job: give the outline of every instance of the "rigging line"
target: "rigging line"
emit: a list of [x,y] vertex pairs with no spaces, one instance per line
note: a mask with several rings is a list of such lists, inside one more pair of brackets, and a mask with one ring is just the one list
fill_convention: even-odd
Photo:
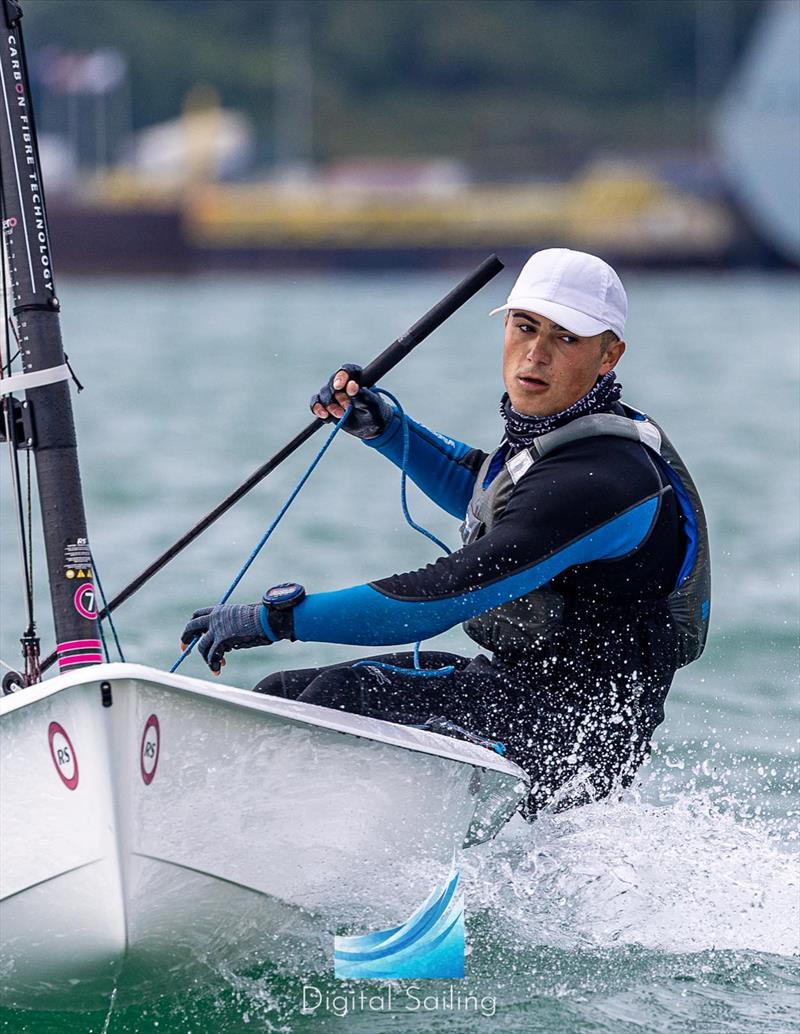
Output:
[[[27,572],[29,580],[28,589],[29,594],[32,600],[34,591],[33,552],[32,511],[32,487],[31,464],[31,450],[26,450],[26,483],[27,505],[27,543],[28,549],[27,568]],[[34,632],[33,623],[31,619],[30,633]]]
[[102,621],[98,619],[97,623],[103,651],[106,663],[110,663],[110,656],[104,631]]
[[[349,407],[336,424],[281,508],[279,512],[261,538],[219,602],[218,606],[225,604],[274,531],[317,466],[351,412]],[[170,673],[175,672],[182,662],[191,653],[199,638],[197,636],[185,649],[169,669]]]
[[0,666],[1,666],[11,672],[18,675],[19,673],[16,668],[13,667],[6,662],[0,657]]
[[84,390],[84,386],[77,377],[70,363],[68,355],[64,352],[64,360],[70,375],[76,387],[78,394]]
[[26,541],[25,526],[25,516],[20,476],[16,434],[14,423],[11,397],[6,397],[2,403],[5,409],[11,474],[16,513],[16,521],[22,569],[23,582],[25,587],[26,606],[29,628],[34,626],[33,602],[31,587],[32,583],[28,563],[28,545]]
[[[25,519],[20,477],[17,439],[12,396],[5,396],[2,401],[5,412],[10,465],[16,509],[16,521],[22,569],[28,625],[29,632],[35,628],[34,607],[31,576],[28,563],[28,545],[25,540]],[[4,363],[9,353],[9,326],[13,328],[8,305],[8,259],[5,232],[0,239],[0,248],[2,252],[0,293],[2,293],[4,330],[0,338],[3,354],[0,361]],[[0,213],[4,226],[5,220],[5,206],[2,202]]]
[[[112,616],[108,607],[99,572],[93,553],[91,553],[92,568],[95,580],[98,588],[106,619],[111,630],[119,657],[121,662],[125,663],[125,658]],[[100,630],[106,656],[106,661],[110,660],[108,651],[105,645],[105,638],[103,634],[102,625],[103,620],[98,612],[98,626]]]
[[20,348],[15,353],[7,362],[3,364],[1,368],[3,372],[0,376],[0,380],[6,373],[10,374],[11,370],[11,366],[14,361],[19,357],[20,353]]
[[6,421],[9,428],[8,438],[11,472],[16,514],[16,521],[25,594],[28,625],[30,628],[34,627],[34,620],[32,582],[28,561],[29,549],[25,530],[26,526],[18,457],[16,434],[13,424],[13,415],[10,402],[5,399],[3,403],[6,408]]
[[[0,284],[0,290],[3,300],[3,334],[0,338],[0,377],[4,376],[3,371],[10,368],[11,363],[19,353],[19,340],[15,333],[17,352],[11,359],[7,359],[9,352],[9,329],[14,330],[13,322],[9,311],[7,294],[8,294],[9,279],[7,271],[6,233],[3,229],[0,235],[0,242],[2,246],[1,267],[2,282]],[[5,226],[5,208],[4,199],[0,193],[0,226]]]
[[[6,316],[4,340],[8,343],[8,330],[10,329],[12,335],[17,349],[13,356],[7,358],[9,349],[5,348],[5,353],[2,357],[2,369],[0,376],[3,376],[2,370],[10,374],[12,363],[21,355],[22,351],[19,335],[15,326],[13,318],[6,305],[4,305],[5,315]],[[7,293],[8,279],[5,275],[5,247],[3,247],[4,285],[4,292]]]

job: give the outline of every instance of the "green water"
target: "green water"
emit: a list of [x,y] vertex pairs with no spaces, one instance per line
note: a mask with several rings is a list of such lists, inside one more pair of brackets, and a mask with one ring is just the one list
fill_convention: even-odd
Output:
[[[711,640],[703,659],[677,675],[651,762],[625,798],[542,819],[534,826],[512,825],[497,841],[463,856],[468,938],[467,980],[452,984],[454,997],[472,995],[478,1007],[447,1008],[448,982],[431,982],[418,993],[437,995],[425,1009],[396,986],[392,1011],[349,1006],[361,988],[289,959],[281,967],[221,975],[215,990],[176,988],[171,996],[90,1015],[0,1010],[0,1032],[49,1032],[364,1031],[731,1032],[786,1032],[797,1028],[798,885],[796,796],[798,787],[797,606],[797,484],[800,305],[795,277],[706,276],[627,277],[631,306],[627,352],[618,371],[628,400],[661,421],[696,475],[710,517],[715,585]],[[421,275],[172,281],[80,281],[61,284],[66,348],[86,389],[75,401],[90,532],[106,591],[116,591],[305,423],[307,396],[341,360],[368,361],[450,287],[450,276]],[[237,600],[257,599],[265,585],[292,578],[315,590],[341,587],[427,563],[436,550],[402,523],[397,472],[354,441],[339,440],[237,593]],[[314,451],[308,445],[117,613],[127,659],[169,667],[186,615],[219,597]],[[412,414],[434,428],[488,449],[499,439],[500,326],[484,314],[505,295],[501,283],[471,302],[386,381]],[[21,617],[17,551],[7,479],[2,480],[0,658],[15,661]],[[226,681],[246,687],[272,669],[327,662],[358,653],[351,648],[289,643],[236,655],[226,669]],[[412,493],[413,514],[453,546],[455,522]],[[311,1015],[301,1014],[304,985],[328,1000]],[[437,639],[440,648],[471,652],[460,630]],[[47,628],[47,598],[40,585],[37,609]],[[202,676],[203,665],[192,657],[184,670]],[[369,985],[379,1001],[388,985]]]

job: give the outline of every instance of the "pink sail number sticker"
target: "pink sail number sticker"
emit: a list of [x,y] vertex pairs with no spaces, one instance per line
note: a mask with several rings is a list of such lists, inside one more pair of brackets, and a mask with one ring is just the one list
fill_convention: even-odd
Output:
[[65,729],[58,722],[51,722],[48,729],[48,737],[51,756],[57,772],[65,786],[70,790],[74,790],[78,787],[79,774],[77,757],[72,743]]
[[91,582],[85,582],[79,586],[74,595],[74,605],[79,614],[88,619],[94,619],[96,616],[96,608],[94,587]]
[[151,713],[145,724],[140,747],[140,766],[141,776],[145,785],[150,785],[155,776],[160,754],[160,728],[157,716]]

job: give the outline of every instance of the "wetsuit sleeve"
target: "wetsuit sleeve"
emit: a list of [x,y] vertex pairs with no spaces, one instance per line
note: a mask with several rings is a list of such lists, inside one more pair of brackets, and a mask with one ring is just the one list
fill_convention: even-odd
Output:
[[[407,473],[413,482],[436,504],[456,518],[464,519],[472,493],[476,476],[486,454],[461,442],[431,431],[413,419],[407,417],[409,433],[409,451]],[[403,445],[402,419],[396,411],[386,430],[377,438],[365,440],[365,444],[381,453],[398,467],[402,469]]]
[[[576,443],[537,464],[518,484],[503,515],[483,538],[421,569],[338,591],[310,595],[295,609],[295,634],[299,640],[345,643],[356,645],[393,645],[427,639],[481,613],[529,593],[575,565],[618,559],[638,549],[647,539],[659,512],[663,488],[653,465],[639,461],[610,465],[598,452],[597,439]],[[641,451],[634,442],[625,444]]]

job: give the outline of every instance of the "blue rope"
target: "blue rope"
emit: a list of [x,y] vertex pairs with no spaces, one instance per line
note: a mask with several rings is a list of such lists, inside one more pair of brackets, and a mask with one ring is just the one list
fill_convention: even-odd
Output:
[[446,555],[451,555],[451,549],[431,532],[414,521],[410,514],[407,501],[407,470],[410,448],[410,434],[408,424],[408,417],[398,399],[389,391],[379,388],[373,388],[372,390],[390,399],[396,408],[400,416],[402,424],[403,444],[401,475],[401,505],[404,518],[411,527],[428,538],[432,542],[440,547]]
[[[446,555],[450,555],[451,549],[430,531],[414,521],[409,511],[407,499],[407,471],[410,448],[410,435],[407,415],[398,399],[389,391],[379,388],[373,388],[372,390],[390,399],[398,411],[402,423],[403,445],[401,472],[401,505],[404,518],[409,525],[442,549]],[[448,665],[438,669],[423,669],[420,660],[420,640],[414,644],[413,653],[414,668],[407,668],[382,662],[364,660],[353,663],[352,668],[369,666],[392,672],[411,676],[428,677],[444,677],[454,674],[455,666]]]
[[[102,584],[98,568],[93,554],[91,554],[91,559],[94,575],[94,579],[97,585],[104,610],[108,611],[108,607]],[[125,658],[117,632],[110,612],[108,612],[105,619],[108,623],[111,629],[120,661],[125,662]],[[98,625],[104,653],[106,661],[110,663],[110,657],[104,632],[102,620],[98,620]]]
[[110,663],[110,657],[105,635],[103,628],[102,620],[98,620],[98,629],[100,636],[104,655],[106,663]]
[[[268,528],[220,600],[218,606],[226,603],[240,582],[322,458],[352,410],[348,408],[341,417]],[[452,552],[440,539],[413,519],[408,508],[407,493],[407,470],[410,448],[410,435],[407,416],[399,400],[390,392],[384,389],[372,388],[375,392],[389,398],[396,408],[401,420],[403,439],[401,474],[401,505],[404,518],[410,526],[436,544],[448,555]],[[351,667],[370,666],[408,675],[427,677],[443,677],[453,674],[455,668],[451,665],[429,670],[422,668],[420,660],[420,641],[414,645],[414,668],[410,669],[384,663],[365,660],[357,662]],[[170,673],[174,672],[192,651],[200,637],[195,637],[170,668]]]
[[436,669],[422,669],[418,663],[418,648],[419,644],[415,644],[415,651],[414,668],[409,668],[384,662],[366,659],[352,663],[351,668],[360,668],[364,667],[375,668],[412,677],[423,677],[430,678],[451,676],[455,671],[455,667],[451,665]]
[[[220,600],[218,606],[226,603],[276,528],[326,452],[338,432],[348,417],[351,410],[348,408],[336,424],[280,510]],[[180,665],[191,652],[199,639],[197,636],[186,648],[170,668],[170,673],[175,672]]]

